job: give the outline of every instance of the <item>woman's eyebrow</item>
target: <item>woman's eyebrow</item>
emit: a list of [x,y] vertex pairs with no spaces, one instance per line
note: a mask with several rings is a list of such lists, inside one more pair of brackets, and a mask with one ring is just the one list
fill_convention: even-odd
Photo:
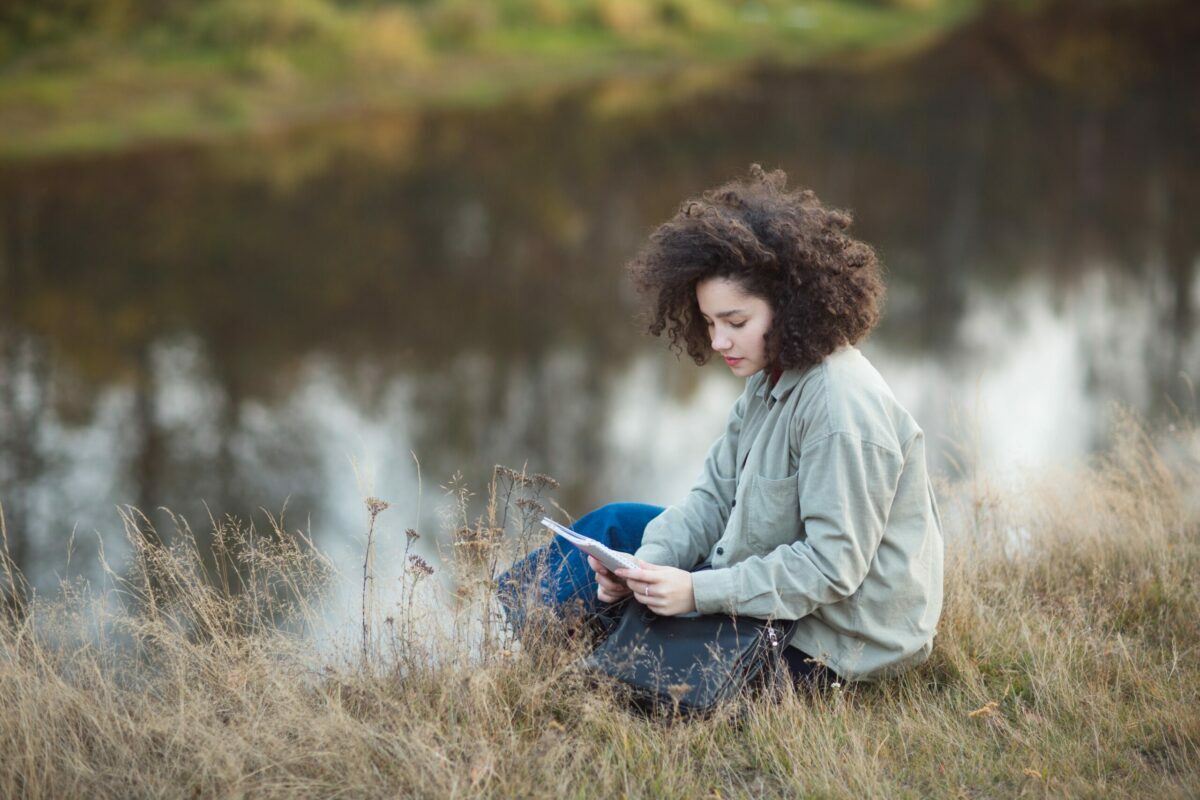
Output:
[[724,311],[716,313],[716,317],[721,318],[725,318],[736,315],[747,313],[741,309],[734,309],[732,310]]

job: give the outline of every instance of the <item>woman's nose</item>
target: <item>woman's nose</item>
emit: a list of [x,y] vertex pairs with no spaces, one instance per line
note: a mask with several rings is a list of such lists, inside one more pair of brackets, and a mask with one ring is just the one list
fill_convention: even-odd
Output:
[[712,338],[712,346],[715,351],[722,351],[727,349],[731,346],[731,342],[727,336],[719,334],[714,334]]

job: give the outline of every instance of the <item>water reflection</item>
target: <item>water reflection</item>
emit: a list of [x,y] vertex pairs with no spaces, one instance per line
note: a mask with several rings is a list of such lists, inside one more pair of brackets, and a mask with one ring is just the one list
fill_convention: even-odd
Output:
[[[619,269],[647,232],[687,194],[742,172],[752,160],[782,167],[831,202],[856,209],[859,234],[878,246],[890,270],[887,320],[865,348],[929,433],[936,468],[953,472],[963,449],[989,464],[1014,467],[1072,457],[1101,443],[1110,401],[1128,402],[1149,415],[1195,406],[1180,373],[1197,374],[1198,153],[1196,120],[1183,100],[1200,72],[1193,50],[1162,45],[1149,22],[1122,33],[1141,58],[1131,76],[1058,68],[1004,29],[976,28],[909,63],[880,70],[745,73],[678,94],[676,82],[610,86],[488,111],[379,116],[202,150],[160,150],[104,159],[9,167],[0,177],[0,487],[13,557],[46,585],[74,527],[82,549],[97,530],[115,547],[118,503],[181,511],[202,531],[208,513],[288,509],[288,518],[351,564],[365,529],[360,497],[374,491],[406,511],[392,525],[436,529],[439,486],[458,470],[481,489],[494,463],[521,465],[562,479],[558,501],[572,514],[614,497],[667,503],[687,487],[739,386],[718,368],[697,371],[639,335]],[[1043,35],[1066,42],[1074,33],[1052,27]],[[655,102],[615,101],[642,92]],[[415,454],[422,470],[420,519]]]

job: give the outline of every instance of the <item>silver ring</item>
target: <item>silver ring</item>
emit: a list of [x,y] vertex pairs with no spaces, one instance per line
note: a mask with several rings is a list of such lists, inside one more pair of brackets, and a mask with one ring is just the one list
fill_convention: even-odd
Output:
[[645,596],[649,597],[651,595],[650,586],[651,585],[647,585],[645,588],[644,592]]

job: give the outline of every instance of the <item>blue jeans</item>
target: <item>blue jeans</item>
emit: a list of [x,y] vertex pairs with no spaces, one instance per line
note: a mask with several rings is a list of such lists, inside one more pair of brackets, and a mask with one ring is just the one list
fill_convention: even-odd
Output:
[[[525,626],[526,610],[531,607],[548,607],[562,613],[575,609],[585,617],[604,612],[597,595],[598,584],[583,552],[556,536],[546,545],[517,562],[498,578],[498,596],[509,620],[519,634]],[[594,510],[574,522],[573,529],[619,551],[633,553],[640,547],[645,526],[663,511],[662,507],[636,503],[613,503]],[[785,648],[784,659],[794,680],[807,686],[821,688],[838,679],[835,672],[813,662],[807,654],[793,646]]]
[[[585,554],[556,535],[550,542],[514,564],[498,581],[498,594],[509,620],[518,632],[524,627],[526,608],[540,605],[562,611],[576,609],[586,615],[601,611],[597,594],[598,584]],[[662,507],[636,503],[613,503],[599,508],[578,519],[572,527],[576,532],[590,537],[618,551],[633,553],[639,548],[646,525],[663,511]]]

